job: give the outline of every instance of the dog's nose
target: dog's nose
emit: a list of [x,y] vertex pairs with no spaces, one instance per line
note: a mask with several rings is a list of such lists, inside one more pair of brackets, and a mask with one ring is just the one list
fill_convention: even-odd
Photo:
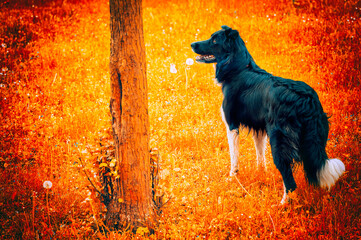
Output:
[[194,50],[198,48],[198,44],[195,42],[191,43],[192,50],[193,48]]

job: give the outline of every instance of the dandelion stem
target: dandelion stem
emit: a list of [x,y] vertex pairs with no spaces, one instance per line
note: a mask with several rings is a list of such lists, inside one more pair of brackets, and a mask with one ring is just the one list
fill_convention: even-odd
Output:
[[273,219],[272,218],[269,212],[267,212],[269,217],[270,217],[273,227],[274,231],[275,236],[276,234],[276,230]]
[[252,197],[252,196],[243,186],[237,177],[236,175],[235,178],[244,191],[250,196]]
[[186,84],[185,84],[186,98],[187,96],[188,82],[187,69],[188,68],[185,68]]
[[35,236],[35,193],[33,190],[33,201],[32,216],[32,221],[33,219],[32,224],[32,231],[34,234],[34,238]]
[[47,189],[46,192],[46,199],[47,205],[48,215],[49,227],[51,227],[50,217],[50,213],[49,204],[48,197],[49,189]]

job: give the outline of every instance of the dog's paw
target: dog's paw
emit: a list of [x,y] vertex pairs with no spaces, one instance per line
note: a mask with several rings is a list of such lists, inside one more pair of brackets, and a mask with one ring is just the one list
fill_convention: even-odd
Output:
[[284,195],[280,203],[278,204],[281,206],[286,205],[290,202],[290,198],[287,194],[285,195]]
[[232,168],[230,172],[230,177],[236,176],[237,175],[239,170],[237,169],[233,170]]

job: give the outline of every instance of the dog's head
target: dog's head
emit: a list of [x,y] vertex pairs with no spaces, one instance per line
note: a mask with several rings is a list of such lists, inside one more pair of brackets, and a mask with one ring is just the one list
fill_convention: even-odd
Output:
[[237,40],[241,40],[238,31],[234,30],[227,26],[222,26],[222,29],[212,34],[210,39],[203,41],[195,42],[190,45],[195,53],[200,54],[196,58],[196,62],[207,63],[218,63],[227,58],[231,54],[237,51]]
[[222,29],[212,34],[210,39],[203,41],[195,42],[190,45],[195,53],[199,54],[196,58],[196,62],[207,63],[217,63],[216,68],[216,78],[218,81],[220,83],[224,81],[224,76],[230,73],[234,72],[238,72],[249,67],[254,69],[256,68],[260,70],[258,66],[254,62],[246,47],[244,42],[240,36],[238,31],[231,28],[227,26],[222,26]]

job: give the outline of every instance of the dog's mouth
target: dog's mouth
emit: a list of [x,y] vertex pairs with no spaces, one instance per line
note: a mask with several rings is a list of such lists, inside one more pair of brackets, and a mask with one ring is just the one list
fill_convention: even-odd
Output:
[[213,55],[199,55],[196,57],[196,61],[200,63],[215,63],[216,61],[216,57]]

